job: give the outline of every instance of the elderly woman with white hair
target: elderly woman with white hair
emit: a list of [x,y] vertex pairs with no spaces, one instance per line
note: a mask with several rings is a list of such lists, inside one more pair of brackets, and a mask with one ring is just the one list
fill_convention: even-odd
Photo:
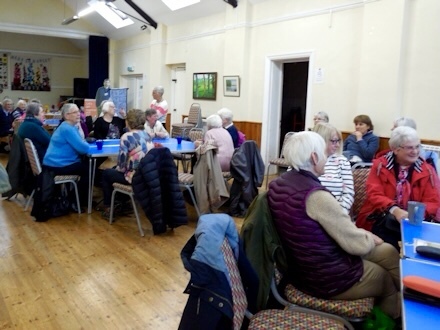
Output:
[[327,160],[325,140],[318,134],[309,131],[296,133],[286,143],[284,149],[285,159],[293,169],[284,173],[270,184],[267,196],[269,206],[275,226],[285,250],[289,266],[286,276],[288,281],[307,293],[320,298],[350,300],[368,297],[375,297],[383,311],[393,318],[400,317],[400,300],[399,255],[395,249],[370,232],[356,227],[333,196],[320,182],[318,177],[324,173],[324,167]]
[[[384,240],[388,241],[398,249],[397,241],[400,240],[400,232],[395,235],[386,229],[394,223],[398,229],[401,220],[408,217],[408,201],[416,201],[424,203],[426,207],[425,220],[434,219],[440,205],[440,201],[435,178],[436,174],[434,168],[429,165],[420,155],[421,144],[417,133],[412,127],[400,126],[393,130],[389,141],[390,151],[373,161],[373,165],[366,183],[367,191],[367,198],[359,213],[356,224],[359,227],[369,230],[381,236]],[[387,224],[383,223],[384,215],[388,215]]]
[[230,170],[230,162],[234,151],[234,147],[232,139],[230,135],[227,130],[223,129],[222,124],[222,120],[220,116],[216,114],[207,117],[207,125],[208,131],[205,133],[203,141],[196,141],[196,146],[201,145],[202,149],[207,144],[211,144],[217,146],[217,157],[219,161],[222,171],[226,172]]
[[[94,123],[94,134],[93,136],[97,139],[119,139],[124,132],[125,124],[125,120],[115,116],[115,104],[111,101],[103,101],[102,108],[102,116],[96,119]],[[125,115],[125,112],[122,114]]]
[[221,118],[222,120],[222,124],[223,128],[227,130],[231,136],[232,140],[233,140],[234,148],[238,148],[239,146],[239,135],[238,131],[233,122],[233,115],[232,111],[226,108],[221,108],[217,113]]

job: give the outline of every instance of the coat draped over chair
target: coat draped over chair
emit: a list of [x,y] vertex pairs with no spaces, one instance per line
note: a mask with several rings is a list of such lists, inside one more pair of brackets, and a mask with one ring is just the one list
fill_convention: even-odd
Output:
[[172,153],[166,148],[152,148],[141,161],[132,180],[132,185],[135,197],[140,204],[144,212],[152,224],[154,234],[159,234],[165,232],[167,227],[174,228],[188,223],[185,202],[179,185],[177,169],[174,163]]
[[243,216],[254,199],[258,194],[258,187],[261,187],[264,177],[264,171],[265,167],[256,143],[251,140],[247,140],[240,147],[235,150],[231,162],[230,173],[234,179],[230,193],[230,208],[229,213],[233,216]]

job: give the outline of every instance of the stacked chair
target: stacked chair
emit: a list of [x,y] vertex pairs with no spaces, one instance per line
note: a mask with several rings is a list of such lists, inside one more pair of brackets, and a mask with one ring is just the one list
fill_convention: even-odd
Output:
[[202,128],[203,124],[200,104],[196,103],[193,103],[190,108],[187,123],[177,123],[172,125],[171,136],[174,138],[180,136],[185,139],[188,139],[189,133],[192,128]]
[[352,219],[355,222],[361,208],[366,198],[366,181],[373,163],[361,162],[353,164],[352,169],[355,195],[353,204],[351,209],[351,213]]

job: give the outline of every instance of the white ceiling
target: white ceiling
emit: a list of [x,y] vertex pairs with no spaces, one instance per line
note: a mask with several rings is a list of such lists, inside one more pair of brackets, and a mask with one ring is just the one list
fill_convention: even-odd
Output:
[[[163,24],[168,26],[182,23],[186,21],[224,12],[226,7],[233,7],[222,0],[202,0],[198,3],[176,11],[171,11],[161,0],[131,0],[158,24]],[[130,26],[119,29],[115,28],[98,14],[95,12],[79,19],[85,20],[97,29],[101,34],[113,39],[123,39],[141,33],[148,33],[148,29],[154,29],[149,25],[147,30],[142,31],[141,27],[144,23],[132,18],[135,23]],[[133,16],[145,22],[145,19],[141,16],[124,0],[116,0],[112,2],[118,9],[124,12],[129,16]],[[87,7],[87,0],[59,0],[62,2],[74,12],[78,13]],[[266,0],[248,0],[252,3],[262,2]],[[75,21],[69,25],[69,29],[74,29]]]

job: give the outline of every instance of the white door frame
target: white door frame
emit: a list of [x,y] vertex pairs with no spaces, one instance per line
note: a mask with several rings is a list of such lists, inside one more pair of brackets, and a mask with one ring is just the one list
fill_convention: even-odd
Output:
[[[143,74],[131,74],[127,75],[120,75],[120,84],[121,88],[132,88],[132,90],[129,89],[127,93],[127,104],[131,103],[131,108],[144,109],[142,104],[143,102],[143,97],[142,93],[143,85]],[[126,111],[130,110],[130,109],[126,109]]]
[[[308,61],[309,63],[307,98],[306,101],[306,110],[309,111],[311,107],[312,81],[313,63],[314,51],[302,51],[299,52],[267,56],[265,62],[265,69],[263,110],[261,154],[266,167],[270,160],[278,157],[280,148],[279,144],[280,138],[280,126],[282,101],[283,83],[283,63],[300,62]],[[276,168],[272,167],[274,172],[269,174],[275,173]]]

